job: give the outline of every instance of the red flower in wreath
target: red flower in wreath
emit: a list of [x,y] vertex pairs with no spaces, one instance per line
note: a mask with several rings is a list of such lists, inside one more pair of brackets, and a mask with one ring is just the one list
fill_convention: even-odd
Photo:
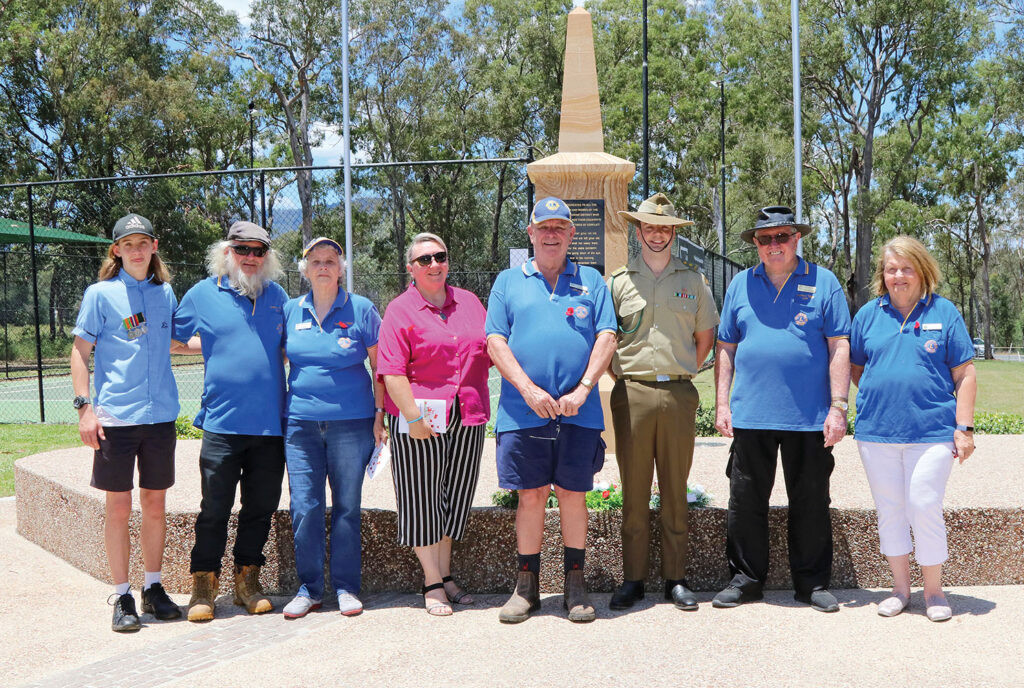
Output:
[[602,492],[602,498],[605,499],[609,499],[610,495],[610,490],[606,490]]
[[573,306],[566,309],[566,316],[572,316],[574,312]]

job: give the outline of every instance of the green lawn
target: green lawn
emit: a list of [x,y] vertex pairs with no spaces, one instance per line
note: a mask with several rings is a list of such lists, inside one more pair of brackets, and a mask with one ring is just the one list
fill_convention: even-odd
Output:
[[81,444],[77,425],[53,424],[0,424],[0,498],[14,494],[14,462],[22,457],[54,449],[77,446]]
[[[0,424],[0,497],[14,494],[13,465],[15,460],[27,455],[60,448],[78,446],[80,442],[77,425]],[[1024,414],[1024,363],[1016,362],[975,360],[979,386],[976,410],[980,412]],[[699,374],[694,381],[700,395],[702,405],[710,407],[714,405],[713,371],[708,370]],[[851,396],[856,397],[853,389]]]

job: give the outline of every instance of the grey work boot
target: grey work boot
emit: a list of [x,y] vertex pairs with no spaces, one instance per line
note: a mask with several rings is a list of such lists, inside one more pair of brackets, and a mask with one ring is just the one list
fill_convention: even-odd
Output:
[[588,600],[583,569],[575,569],[565,573],[564,596],[564,605],[568,612],[569,620],[575,622],[590,622],[596,619],[595,609]]
[[519,623],[525,621],[531,613],[540,609],[539,586],[538,577],[536,573],[528,571],[519,571],[516,588],[512,595],[500,611],[499,620],[504,623]]

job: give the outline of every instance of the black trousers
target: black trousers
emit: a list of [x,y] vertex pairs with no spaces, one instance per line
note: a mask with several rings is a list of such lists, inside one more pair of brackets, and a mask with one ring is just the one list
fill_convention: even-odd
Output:
[[834,467],[833,449],[824,447],[823,432],[734,429],[734,438],[726,471],[730,484],[726,552],[734,585],[749,593],[760,593],[765,583],[769,562],[768,508],[776,473],[777,457],[780,453],[789,503],[788,534],[789,562],[795,591],[800,595],[828,587],[831,575],[833,546],[830,513],[829,480]]
[[190,572],[213,571],[219,574],[227,540],[227,528],[237,488],[241,487],[241,504],[233,553],[234,563],[239,566],[264,565],[266,560],[263,554],[273,515],[279,506],[285,465],[283,438],[279,436],[236,435],[207,432],[203,436],[200,457],[202,499],[200,511],[195,524],[195,543],[191,553]]

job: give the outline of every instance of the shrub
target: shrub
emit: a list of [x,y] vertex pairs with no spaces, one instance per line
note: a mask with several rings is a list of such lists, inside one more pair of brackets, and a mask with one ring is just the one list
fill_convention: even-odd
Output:
[[709,437],[720,436],[715,426],[715,412],[714,407],[700,405],[697,410],[696,417],[696,437]]
[[182,416],[176,419],[175,424],[176,437],[179,439],[200,439],[204,436],[202,430],[192,425],[193,418]]
[[1024,434],[1024,417],[1010,413],[996,413],[980,412],[975,415],[974,425],[976,434]]
[[[614,483],[599,482],[595,484],[595,489],[586,493],[586,505],[589,510],[598,511],[617,510],[622,508],[622,493],[621,486]],[[699,508],[709,506],[712,499],[711,495],[700,485],[687,486],[688,501],[691,508]],[[518,492],[514,490],[500,489],[492,494],[492,504],[502,508],[515,509],[518,505]],[[660,508],[660,493],[656,483],[651,494],[650,507],[656,509]],[[559,505],[554,490],[551,490],[545,508],[554,508]]]

